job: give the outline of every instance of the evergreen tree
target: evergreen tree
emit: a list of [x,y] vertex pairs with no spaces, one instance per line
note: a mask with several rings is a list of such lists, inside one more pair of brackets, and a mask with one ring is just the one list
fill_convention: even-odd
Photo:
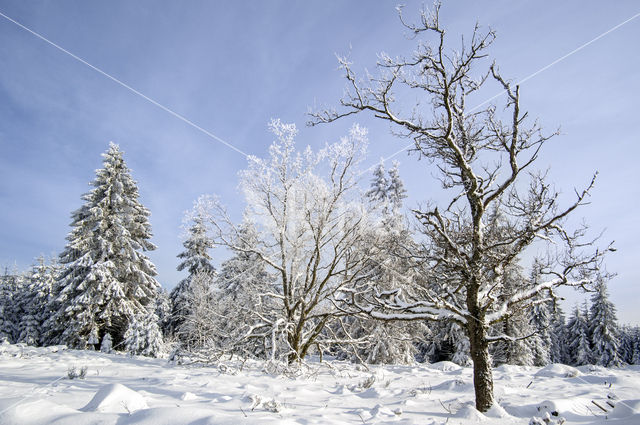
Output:
[[530,343],[533,359],[533,365],[538,366],[545,366],[551,362],[553,346],[551,324],[553,308],[553,302],[544,302],[534,306],[532,310],[531,320],[530,324],[532,329],[537,333],[531,337]]
[[38,345],[42,343],[42,331],[44,323],[50,316],[50,312],[48,309],[51,292],[56,276],[56,272],[55,263],[47,264],[45,258],[42,256],[36,260],[29,273],[25,276],[25,281],[21,291],[17,291],[16,302],[20,310],[19,335],[16,342],[22,342],[31,345]]
[[591,303],[589,332],[592,345],[592,350],[593,360],[599,365],[607,367],[619,367],[622,363],[618,353],[620,344],[617,323],[615,306],[609,300],[606,285],[604,281],[600,281],[592,298]]
[[633,334],[633,354],[630,363],[636,365],[640,365],[640,327],[636,326],[634,329]]
[[264,261],[255,252],[247,250],[259,244],[258,234],[253,222],[246,218],[239,227],[236,244],[237,248],[233,253],[232,257],[223,262],[214,283],[216,291],[217,301],[214,306],[213,316],[216,323],[216,346],[223,351],[233,351],[256,357],[265,357],[271,341],[253,337],[248,339],[244,338],[248,329],[260,322],[261,318],[271,317],[277,306],[270,297],[264,295],[274,291],[273,278],[266,270]]
[[570,356],[568,352],[565,318],[564,313],[559,305],[555,304],[552,311],[550,328],[551,330],[549,334],[551,343],[549,353],[551,363],[563,363],[567,364],[571,363]]
[[158,357],[163,352],[163,340],[161,331],[158,325],[159,320],[154,311],[149,312],[145,311],[130,320],[126,331],[124,337],[125,350],[131,355],[141,355],[151,357]]
[[100,350],[101,352],[106,353],[111,353],[112,351],[112,345],[113,347],[112,339],[109,333],[106,333],[103,338],[101,343]]
[[[553,310],[556,303],[552,300],[546,300],[541,293],[535,296],[536,302],[531,308],[530,327],[536,333],[530,338],[529,343],[531,349],[532,359],[534,366],[545,366],[551,362],[553,346],[552,335],[552,326]],[[532,268],[531,281],[532,284],[538,284],[539,276],[538,270],[539,268],[537,261]]]
[[19,278],[16,273],[10,275],[8,268],[5,268],[4,274],[1,278],[0,283],[0,342],[5,340],[11,343],[15,342],[18,333],[19,325],[16,321],[19,313],[16,309],[15,296],[18,289],[18,282]]
[[168,322],[169,333],[174,333],[180,326],[188,315],[190,314],[189,303],[192,279],[199,272],[212,273],[216,271],[211,262],[211,257],[208,252],[214,245],[212,240],[207,234],[204,214],[198,211],[198,206],[196,203],[195,214],[192,225],[188,228],[188,235],[183,245],[186,249],[177,256],[183,261],[178,265],[177,270],[181,271],[185,270],[189,273],[187,277],[178,283],[173,289],[170,294],[171,312]]
[[[406,196],[404,186],[399,174],[398,163],[394,163],[386,176],[382,162],[375,170],[370,189],[366,194],[371,211],[371,217],[376,219],[375,224],[369,231],[359,247],[370,260],[367,268],[368,282],[371,291],[385,291],[406,286],[403,278],[411,266],[404,253],[415,248],[403,217],[400,212],[403,200]],[[334,328],[339,340],[354,340],[358,343],[348,343],[333,349],[339,357],[362,361],[372,364],[404,364],[413,363],[417,354],[416,340],[421,339],[426,331],[424,323],[386,322],[364,317],[348,317],[335,324]]]
[[471,362],[468,339],[464,336],[464,331],[457,323],[446,321],[442,321],[435,324],[432,328],[433,335],[427,349],[426,356],[430,362],[451,361],[462,366],[470,366]]
[[591,351],[589,339],[589,332],[587,320],[587,309],[586,303],[582,311],[576,305],[572,314],[567,323],[567,349],[569,356],[570,364],[578,366],[580,365],[591,364]]
[[[528,308],[515,311],[494,327],[495,334],[504,336],[506,339],[497,342],[490,347],[490,352],[493,358],[494,364],[534,365],[533,343],[536,331],[531,323],[531,308]],[[513,265],[502,272],[501,281],[502,291],[503,297],[508,298],[512,297],[518,292],[522,290],[528,283],[523,275],[520,266]]]
[[371,182],[370,189],[366,194],[371,203],[378,203],[382,205],[386,204],[387,200],[387,195],[389,184],[388,179],[386,175],[383,161],[381,161],[379,165],[374,168],[373,174],[374,176]]
[[620,328],[620,342],[618,354],[622,362],[629,364],[632,364],[633,360],[634,348],[634,331],[632,327],[628,325],[625,325]]
[[86,202],[72,214],[72,230],[67,238],[68,243],[60,258],[64,270],[55,285],[53,306],[56,312],[48,321],[51,328],[47,342],[63,343],[75,348],[85,348],[93,329],[97,331],[99,340],[107,333],[111,334],[115,347],[120,344],[129,325],[135,316],[148,313],[148,309],[154,309],[159,283],[155,280],[156,268],[142,251],[154,250],[155,246],[149,241],[152,235],[148,218],[151,213],[140,203],[137,184],[131,177],[118,146],[112,143],[104,155],[104,168],[97,170],[95,180],[90,184],[94,188],[81,198]]
[[[216,275],[211,271],[202,271],[198,271],[191,277],[188,291],[185,292],[185,303],[189,306],[187,315],[183,317],[176,331],[176,335],[181,343],[182,347],[189,351],[214,348],[215,346],[215,340],[218,336],[218,317],[216,314],[216,306],[219,302],[216,295],[213,291],[213,283]],[[227,319],[234,321],[240,318],[232,317]]]
[[387,189],[387,198],[389,202],[391,210],[391,214],[395,215],[398,214],[402,206],[403,201],[407,196],[403,181],[401,179],[399,173],[399,162],[394,160],[392,168],[388,172],[389,177]]

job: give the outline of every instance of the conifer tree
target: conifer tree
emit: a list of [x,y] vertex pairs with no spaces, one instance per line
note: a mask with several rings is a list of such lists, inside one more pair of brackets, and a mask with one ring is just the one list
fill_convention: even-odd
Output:
[[[374,291],[386,291],[403,285],[403,274],[412,266],[408,263],[406,252],[415,248],[401,211],[403,199],[406,198],[406,191],[399,174],[398,163],[394,162],[392,168],[385,174],[384,166],[381,162],[374,170],[370,188],[366,195],[374,223],[367,236],[359,247],[370,260],[368,266],[369,284]],[[368,317],[349,317],[336,324],[338,339],[354,340],[358,343],[350,343],[336,349],[346,351],[337,355],[341,357],[351,357],[372,364],[381,364],[414,363],[417,352],[415,341],[421,338],[426,331],[423,323],[392,322],[376,320]]]
[[636,326],[634,329],[633,334],[633,341],[634,339],[633,346],[633,354],[631,360],[631,364],[638,365],[640,365],[640,327]]
[[586,303],[581,311],[576,304],[572,314],[567,324],[567,349],[571,365],[580,365],[591,364],[591,351],[589,339],[589,332],[587,320],[588,313]]
[[103,338],[101,343],[100,350],[102,352],[107,354],[112,352],[112,339],[109,333],[106,333]]
[[32,345],[38,345],[42,343],[43,329],[44,323],[51,314],[48,309],[51,292],[57,273],[55,262],[47,265],[44,256],[40,256],[25,277],[22,289],[16,293],[16,303],[20,308],[19,334],[17,341]]
[[125,350],[131,355],[141,355],[151,357],[157,357],[163,352],[163,340],[161,331],[158,325],[159,321],[155,311],[144,311],[128,322],[129,324],[124,336],[124,342]]
[[568,364],[571,362],[567,347],[567,341],[566,326],[564,312],[558,304],[555,304],[552,311],[550,329],[550,338],[551,342],[550,349],[550,363],[563,363]]
[[15,302],[14,295],[17,290],[17,275],[9,273],[8,268],[6,268],[0,282],[0,342],[5,340],[11,343],[15,342],[15,337],[18,329],[18,325],[16,322],[17,315],[15,309]]
[[150,213],[139,201],[138,189],[123,158],[123,152],[112,142],[103,159],[104,167],[96,171],[96,178],[89,184],[94,188],[81,197],[85,203],[72,214],[72,230],[67,238],[68,243],[60,258],[64,269],[54,288],[54,308],[56,312],[47,322],[51,327],[47,342],[63,343],[75,348],[85,348],[92,332],[97,331],[99,341],[109,332],[116,348],[123,340],[125,332],[136,315],[144,315],[155,307],[155,300],[160,286],[154,277],[157,273],[154,265],[143,252],[156,249],[150,241],[152,234],[148,218]]
[[[552,324],[553,310],[555,303],[551,300],[546,300],[539,294],[535,297],[539,302],[532,305],[530,320],[530,325],[535,334],[530,338],[529,343],[531,350],[533,364],[536,366],[545,366],[551,362],[553,346],[552,337]],[[539,276],[537,263],[533,266],[530,280],[532,284],[538,284]]]
[[628,325],[623,325],[620,329],[620,343],[619,347],[618,354],[622,362],[629,364],[632,364],[634,351],[634,332],[632,327]]
[[189,273],[187,277],[181,281],[174,287],[169,296],[171,304],[171,312],[168,322],[169,333],[174,333],[184,321],[186,317],[190,314],[189,301],[192,281],[194,276],[199,272],[208,273],[214,273],[215,269],[211,262],[212,259],[208,252],[214,245],[212,240],[207,234],[204,214],[199,208],[199,201],[197,201],[193,211],[189,214],[194,216],[192,225],[188,228],[188,235],[183,244],[185,250],[177,256],[183,261],[178,265],[177,270],[181,271],[185,270]]
[[604,281],[600,281],[592,297],[591,303],[589,333],[591,341],[593,359],[596,364],[607,367],[617,367],[621,365],[622,361],[618,353],[620,345],[615,306],[608,298],[607,288]]
[[246,218],[239,227],[235,249],[231,258],[223,262],[214,284],[217,296],[217,301],[213,307],[216,326],[216,343],[219,351],[236,352],[255,357],[265,357],[266,353],[272,342],[253,335],[249,338],[243,338],[250,328],[260,322],[262,318],[273,317],[277,307],[272,298],[264,295],[274,291],[273,278],[267,271],[265,263],[252,249],[260,243],[257,231],[253,222]]

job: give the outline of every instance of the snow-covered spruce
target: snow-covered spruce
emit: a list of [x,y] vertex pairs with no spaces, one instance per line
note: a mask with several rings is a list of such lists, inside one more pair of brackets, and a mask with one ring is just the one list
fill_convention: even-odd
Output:
[[567,323],[566,333],[567,335],[567,355],[568,363],[574,365],[584,365],[592,363],[592,359],[589,335],[587,303],[585,303],[582,309],[575,305],[572,314]]
[[96,179],[90,184],[94,189],[82,196],[84,204],[72,214],[72,229],[67,238],[68,244],[59,259],[64,268],[54,287],[53,300],[53,315],[48,321],[49,333],[45,341],[50,344],[65,344],[75,348],[86,348],[93,329],[99,342],[108,332],[113,339],[113,345],[120,348],[129,325],[136,316],[145,316],[154,309],[159,283],[155,280],[156,268],[143,252],[156,249],[150,241],[152,234],[148,219],[150,212],[138,201],[139,195],[136,183],[132,178],[118,146],[112,143],[104,156],[104,167],[96,171]]
[[168,319],[167,330],[169,334],[175,334],[184,321],[191,313],[189,305],[189,301],[193,277],[199,272],[210,273],[215,273],[215,269],[211,262],[211,257],[208,251],[214,246],[213,241],[207,234],[204,211],[200,209],[197,201],[192,212],[187,213],[187,217],[191,217],[191,223],[188,229],[188,234],[183,244],[185,250],[177,256],[182,260],[176,269],[179,271],[187,270],[188,276],[182,280],[174,287],[169,296],[171,307],[171,313]]
[[615,306],[608,298],[607,288],[604,281],[600,281],[592,297],[589,321],[589,335],[591,343],[592,360],[599,365],[607,367],[615,367],[620,366],[623,362],[619,354],[620,348],[620,334],[618,329]]

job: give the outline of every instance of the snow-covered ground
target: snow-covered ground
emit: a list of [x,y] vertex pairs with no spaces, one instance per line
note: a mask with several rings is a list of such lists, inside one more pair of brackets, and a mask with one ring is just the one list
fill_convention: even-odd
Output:
[[[473,408],[472,370],[448,362],[413,366],[390,366],[365,368],[338,362],[312,363],[297,377],[264,372],[264,363],[248,362],[244,364],[229,362],[213,367],[194,367],[171,365],[164,360],[84,351],[67,350],[62,347],[37,348],[5,344],[0,345],[0,424],[145,424],[154,425],[199,424],[360,424],[367,423],[430,424],[528,424],[533,417],[550,418],[553,424],[562,416],[568,424],[640,424],[640,366],[632,366],[619,369],[606,369],[594,366],[574,368],[562,365],[551,365],[544,368],[502,366],[495,370],[495,394],[500,405],[484,416]],[[73,367],[77,375],[86,369],[85,377],[68,378]]]

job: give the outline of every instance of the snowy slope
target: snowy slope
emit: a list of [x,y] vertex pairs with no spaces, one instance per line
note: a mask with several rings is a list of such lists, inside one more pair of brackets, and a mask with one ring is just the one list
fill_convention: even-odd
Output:
[[[554,422],[559,418],[553,412],[565,418],[567,424],[640,424],[640,367],[634,366],[613,370],[596,367],[574,368],[562,365],[550,365],[544,368],[502,366],[495,371],[496,397],[500,404],[484,415],[473,409],[472,370],[447,362],[429,365],[373,367],[369,369],[337,362],[311,365],[297,377],[268,374],[261,363],[251,362],[244,364],[230,362],[214,367],[189,367],[172,365],[161,359],[133,358],[87,351],[66,350],[62,347],[33,348],[20,345],[1,344],[0,349],[0,424],[199,424],[357,424],[368,423],[427,424],[528,424],[533,417],[543,418],[547,413]],[[85,378],[68,379],[68,371],[72,366],[78,371],[86,368]],[[604,412],[594,402],[609,412]]]

